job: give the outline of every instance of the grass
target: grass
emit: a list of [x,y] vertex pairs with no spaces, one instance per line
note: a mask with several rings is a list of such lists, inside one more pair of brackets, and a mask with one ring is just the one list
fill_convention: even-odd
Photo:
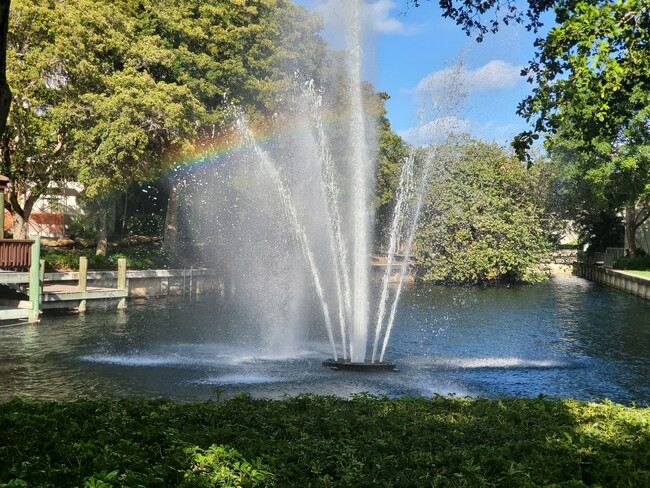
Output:
[[650,409],[603,403],[598,404],[556,399],[472,399],[449,397],[391,399],[360,395],[350,400],[321,396],[301,396],[280,401],[252,398],[242,394],[232,400],[180,404],[169,401],[136,399],[54,402],[18,399],[0,404],[0,486],[102,487],[115,486],[321,486],[326,487],[375,486],[515,487],[650,486]]
[[650,278],[650,271],[646,271],[630,270],[626,270],[626,272],[636,275],[641,276],[646,278]]

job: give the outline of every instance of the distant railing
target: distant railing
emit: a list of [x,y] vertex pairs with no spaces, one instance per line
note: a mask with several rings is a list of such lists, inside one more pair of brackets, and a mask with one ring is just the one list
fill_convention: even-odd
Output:
[[615,256],[613,254],[597,252],[590,255],[583,255],[582,262],[588,265],[603,266],[603,267],[612,268],[614,264],[615,260]]
[[34,241],[32,240],[4,239],[0,239],[0,270],[7,271],[28,272],[31,264],[31,248]]
[[614,261],[615,261],[625,256],[625,248],[615,247],[607,247],[606,249],[606,253],[608,254],[612,254],[614,257]]

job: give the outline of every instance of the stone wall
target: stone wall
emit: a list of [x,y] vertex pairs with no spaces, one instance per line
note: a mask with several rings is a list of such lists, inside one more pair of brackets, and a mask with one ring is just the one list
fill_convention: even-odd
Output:
[[650,279],[635,275],[624,271],[607,268],[600,266],[594,266],[581,263],[574,264],[574,274],[585,279],[606,285],[625,292],[645,299],[650,300]]

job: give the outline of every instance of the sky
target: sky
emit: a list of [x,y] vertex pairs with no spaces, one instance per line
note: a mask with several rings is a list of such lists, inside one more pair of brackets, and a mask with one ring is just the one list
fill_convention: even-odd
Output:
[[[419,8],[408,7],[407,0],[363,0],[362,17],[367,40],[364,45],[363,70],[364,78],[372,82],[377,90],[387,92],[391,98],[387,101],[388,116],[393,129],[410,143],[421,145],[438,141],[449,128],[459,132],[467,132],[480,139],[507,145],[517,133],[530,128],[527,122],[516,114],[517,104],[531,93],[531,86],[520,74],[521,70],[533,57],[534,35],[521,26],[505,26],[496,34],[488,34],[482,43],[478,43],[463,32],[453,21],[443,18],[436,2],[421,1]],[[326,25],[324,35],[334,50],[343,48],[335,27],[339,16],[349,14],[348,8],[349,0],[293,0],[322,14]]]

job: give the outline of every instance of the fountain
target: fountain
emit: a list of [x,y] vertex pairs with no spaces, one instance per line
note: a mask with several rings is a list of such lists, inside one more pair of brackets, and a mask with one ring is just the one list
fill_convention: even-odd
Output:
[[[243,334],[248,344],[260,341],[265,353],[290,357],[298,352],[307,336],[319,337],[309,326],[312,321],[321,322],[320,337],[324,327],[332,358],[322,363],[331,369],[381,371],[394,370],[395,364],[383,361],[404,280],[428,172],[426,164],[418,183],[414,181],[414,151],[404,162],[391,229],[387,268],[381,280],[380,298],[371,297],[370,257],[371,253],[371,197],[374,174],[372,151],[376,131],[372,120],[365,114],[361,70],[362,58],[360,1],[346,4],[349,14],[345,20],[346,72],[336,74],[345,104],[335,115],[324,100],[328,94],[317,88],[313,80],[297,75],[295,94],[289,96],[286,112],[276,114],[265,131],[255,130],[242,113],[233,109],[238,145],[218,154],[205,169],[185,176],[194,182],[185,186],[184,196],[190,210],[185,218],[190,224],[192,241],[204,244],[201,250],[204,260],[215,264],[230,283],[248,316]],[[406,228],[407,255],[396,265],[397,235]],[[390,294],[389,280],[394,269],[400,269],[397,289]],[[371,355],[367,349],[371,322],[375,324]],[[312,310],[320,310],[318,319],[309,315]],[[253,338],[252,329],[257,329],[257,338]]]

